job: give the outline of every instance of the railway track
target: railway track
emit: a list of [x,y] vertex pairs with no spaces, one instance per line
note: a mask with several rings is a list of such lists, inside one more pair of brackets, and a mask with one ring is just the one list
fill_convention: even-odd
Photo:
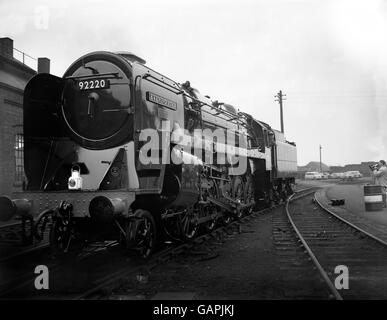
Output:
[[[13,238],[14,237],[15,237],[17,233],[21,230],[21,222],[11,222],[13,223],[8,223],[0,226],[0,240],[7,240],[7,236],[8,238],[11,233]],[[8,241],[10,240],[9,238]]]
[[[77,276],[78,272],[87,278],[86,269],[95,267],[100,272],[99,265],[106,264],[106,261],[112,262],[111,268],[114,268],[115,264],[114,258],[120,255],[124,261],[123,251],[118,249],[118,242],[114,241],[106,241],[99,243],[95,243],[82,249],[81,251],[61,257],[54,257],[48,245],[42,250],[37,250],[22,254],[0,262],[0,270],[4,271],[0,277],[0,299],[7,299],[42,298],[57,299],[62,298],[66,299],[66,295],[72,293],[65,287],[75,281],[73,275]],[[34,270],[37,265],[43,265],[48,268],[50,275],[50,288],[47,292],[36,290],[34,283],[35,277]],[[73,283],[74,288],[78,288],[78,283]]]
[[30,226],[26,226],[27,230],[27,233],[31,235],[31,237],[23,238],[22,223],[19,221],[10,223],[0,226],[0,264],[22,256],[33,254],[33,253],[47,248],[49,244],[48,243],[48,229],[44,232],[42,241],[38,242],[34,242],[32,236]]
[[[48,254],[31,251],[29,255],[25,254],[19,254],[7,261],[0,262],[15,265],[24,265],[23,271],[13,275],[3,275],[3,279],[0,279],[0,299],[13,299],[27,298],[38,299],[98,299],[103,298],[118,286],[122,278],[140,273],[145,269],[150,270],[180,254],[199,246],[212,238],[216,239],[232,232],[241,232],[241,225],[262,214],[267,213],[285,204],[281,203],[273,207],[252,213],[232,222],[226,226],[221,226],[208,234],[204,234],[188,242],[180,244],[170,244],[154,254],[150,260],[144,261],[127,255],[125,250],[115,242],[110,243],[105,249],[103,244],[100,249],[83,252],[70,259],[62,260],[51,260]],[[50,271],[50,290],[37,291],[33,286],[34,280],[33,265],[45,264]],[[308,188],[297,191],[297,197],[302,196],[313,188]]]
[[283,288],[283,297],[291,299],[326,299],[330,296],[330,292],[327,288],[325,284],[316,272],[316,268],[312,263],[310,258],[307,254],[300,240],[292,227],[286,214],[290,201],[296,201],[314,193],[316,189],[311,189],[296,198],[292,196],[287,203],[284,211],[279,211],[272,215],[273,242],[277,258],[276,263],[280,275]]
[[[325,284],[325,290],[329,290],[329,297],[339,300],[346,299],[387,299],[387,243],[381,239],[344,219],[322,205],[315,196],[310,202],[293,201],[291,211],[290,207],[291,196],[286,206],[287,228],[292,230],[298,241],[298,246],[314,267]],[[348,270],[348,279],[343,277]],[[286,223],[282,226],[286,229]]]
[[29,240],[27,239],[23,239],[22,234],[22,223],[19,221],[15,222],[14,222],[6,224],[0,226],[0,245],[5,245],[19,247],[23,245],[23,241],[24,243]]
[[[187,243],[186,243],[162,250],[154,255],[146,264],[146,271],[148,272],[157,267],[160,263],[164,263],[176,256],[197,246],[204,243],[211,238],[217,239],[223,235],[232,233],[234,231],[241,232],[241,228],[243,224],[250,221],[260,215],[265,214],[285,204],[281,203],[270,208],[255,212],[245,216],[238,220],[236,220],[225,226],[218,227],[210,233],[202,235]],[[74,299],[98,299],[102,298],[113,291],[120,284],[120,280],[131,275],[133,275],[144,270],[144,265],[139,265],[132,268],[124,268],[99,280],[96,286],[75,297]],[[312,190],[316,190],[316,187],[311,187],[296,191],[296,198],[302,197],[308,194]]]

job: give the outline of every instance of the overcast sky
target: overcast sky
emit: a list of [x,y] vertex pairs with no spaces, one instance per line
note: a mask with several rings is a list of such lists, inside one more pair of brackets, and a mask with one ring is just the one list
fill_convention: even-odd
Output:
[[281,89],[287,96],[284,105],[284,123],[287,140],[297,142],[299,166],[319,159],[319,144],[323,146],[322,161],[329,165],[340,165],[387,158],[387,0],[277,0],[161,1],[68,0],[64,1],[0,0],[0,35],[13,38],[15,47],[35,57],[45,56],[51,59],[51,70],[53,74],[61,76],[69,65],[83,54],[97,50],[130,51],[144,58],[149,66],[179,82],[190,80],[192,86],[214,99],[229,103],[278,129],[280,128],[278,103],[274,102],[274,95]]

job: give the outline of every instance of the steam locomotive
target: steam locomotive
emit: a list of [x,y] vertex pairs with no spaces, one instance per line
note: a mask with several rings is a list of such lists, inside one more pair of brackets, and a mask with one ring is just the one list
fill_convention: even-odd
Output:
[[111,239],[116,239],[128,248],[137,252],[144,258],[149,257],[159,242],[167,238],[181,241],[193,238],[201,230],[210,231],[219,223],[226,224],[255,209],[269,206],[291,194],[297,168],[296,144],[286,141],[283,134],[246,113],[240,112],[232,105],[211,100],[209,96],[204,96],[188,82],[180,84],[149,68],[142,58],[127,52],[94,52],[82,56],[69,67],[62,78],[47,74],[39,74],[30,80],[24,91],[24,154],[26,183],[22,192],[15,193],[14,198],[0,197],[0,220],[8,220],[15,216],[32,225],[32,235],[37,241],[42,239],[45,228],[49,228],[50,245],[56,252],[67,252],[78,243]]

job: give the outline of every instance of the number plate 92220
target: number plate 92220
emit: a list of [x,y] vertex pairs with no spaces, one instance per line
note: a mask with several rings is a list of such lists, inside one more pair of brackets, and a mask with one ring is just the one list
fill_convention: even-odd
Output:
[[105,79],[87,79],[89,80],[84,80],[78,81],[78,86],[79,90],[86,90],[105,89],[110,87],[110,85],[109,80]]

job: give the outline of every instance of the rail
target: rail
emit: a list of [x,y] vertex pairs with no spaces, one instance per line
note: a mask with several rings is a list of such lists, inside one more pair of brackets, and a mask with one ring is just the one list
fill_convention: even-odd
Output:
[[320,208],[326,212],[339,220],[343,223],[351,227],[361,233],[372,239],[381,244],[387,247],[387,242],[370,233],[359,227],[341,217],[335,213],[324,206],[322,204],[317,198],[315,193],[314,197],[314,201],[318,204]]
[[312,261],[324,280],[328,287],[330,291],[337,300],[343,300],[342,296],[340,294],[337,290],[334,285],[329,278],[327,274],[321,265],[311,249],[308,245],[295,224],[290,214],[289,208],[289,204],[293,197],[293,195],[288,198],[286,205],[286,214],[291,225],[297,236],[310,257]]

